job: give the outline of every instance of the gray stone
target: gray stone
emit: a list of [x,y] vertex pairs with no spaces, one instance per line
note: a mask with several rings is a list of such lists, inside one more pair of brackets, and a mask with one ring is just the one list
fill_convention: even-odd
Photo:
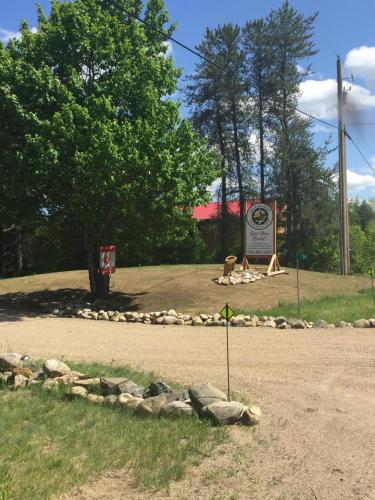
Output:
[[291,327],[286,321],[281,323],[280,323],[275,327],[278,329],[290,329]]
[[279,324],[287,323],[287,321],[285,317],[281,316],[277,317],[274,320],[277,326],[281,325]]
[[260,408],[256,406],[252,406],[249,408],[245,407],[245,409],[242,415],[240,420],[244,425],[251,426],[257,425],[261,419],[262,413]]
[[241,418],[245,408],[241,403],[233,401],[232,402],[224,401],[219,401],[204,407],[202,410],[202,414],[207,417],[211,419],[215,424],[220,425],[231,425],[237,423]]
[[148,388],[148,393],[150,397],[158,396],[159,395],[165,393],[171,393],[171,388],[164,382],[160,381],[156,383],[151,383]]
[[0,353],[0,371],[6,371],[10,370],[14,368],[21,368],[25,366],[25,362],[29,360],[30,359],[26,356],[22,355],[18,353]]
[[369,325],[371,328],[375,328],[375,319],[370,319],[368,320],[370,325]]
[[137,384],[132,381],[125,381],[127,382],[119,383],[118,386],[118,394],[124,393],[128,393],[135,397],[143,397],[143,392],[144,394],[145,388],[142,386]]
[[271,320],[268,320],[263,323],[263,327],[276,328],[276,322]]
[[215,403],[219,401],[227,401],[227,396],[223,392],[208,383],[204,384],[197,384],[189,388],[188,391],[192,404],[195,410],[199,413],[203,407]]
[[172,309],[168,311],[167,314],[169,316],[173,316],[177,317],[177,314],[175,310]]
[[128,399],[127,401],[122,403],[123,407],[128,408],[135,410],[136,410],[139,405],[144,401],[142,398],[136,397],[131,398],[133,399]]
[[306,327],[305,322],[302,320],[293,318],[289,320],[289,323],[292,329],[305,329]]
[[43,369],[48,376],[53,377],[60,377],[67,374],[71,371],[69,367],[64,363],[60,360],[56,359],[49,359],[45,361],[43,365]]
[[335,326],[337,328],[345,328],[347,325],[345,321],[340,321],[336,323]]
[[193,412],[193,408],[184,402],[180,401],[172,401],[172,402],[165,404],[161,409],[160,414],[161,416],[170,418],[177,417],[184,415],[191,416]]
[[316,328],[328,328],[328,324],[325,320],[319,319],[313,323],[313,327]]
[[167,398],[165,394],[161,394],[161,395],[154,397],[149,398],[140,402],[136,409],[136,414],[141,417],[152,416],[159,416],[161,409],[167,402]]
[[193,318],[193,326],[201,326],[203,325],[203,321],[200,316],[196,316],[194,317]]
[[[107,395],[113,394],[117,395],[121,393],[122,392],[119,387],[120,384],[126,384],[128,381],[128,379],[124,377],[112,377],[110,378],[106,377],[102,377],[100,380],[100,386],[104,394]],[[123,392],[128,392],[124,390]]]
[[370,327],[370,323],[369,321],[364,319],[362,319],[355,321],[353,324],[354,328],[366,328]]
[[169,325],[176,324],[177,324],[178,320],[179,319],[175,316],[167,315],[163,317],[163,324]]
[[236,327],[242,327],[246,326],[246,322],[245,319],[237,317],[235,317],[231,319],[231,326]]

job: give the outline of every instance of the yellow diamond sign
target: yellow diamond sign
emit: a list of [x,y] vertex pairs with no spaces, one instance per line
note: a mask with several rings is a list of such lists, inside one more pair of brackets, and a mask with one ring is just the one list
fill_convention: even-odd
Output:
[[222,309],[220,312],[220,315],[227,321],[229,321],[232,317],[234,315],[234,311],[232,309],[229,305],[230,304],[226,304]]

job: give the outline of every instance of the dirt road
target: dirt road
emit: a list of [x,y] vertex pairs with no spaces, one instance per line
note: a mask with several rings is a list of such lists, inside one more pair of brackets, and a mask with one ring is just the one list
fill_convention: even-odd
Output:
[[[187,479],[172,485],[170,495],[175,498],[312,499],[375,499],[375,330],[334,330],[280,331],[250,328],[230,330],[230,345],[232,381],[233,389],[263,408],[264,416],[260,426],[254,433],[236,427],[232,434],[234,441],[215,456],[207,459],[202,465],[189,472]],[[101,361],[121,363],[156,372],[185,384],[195,381],[209,381],[225,390],[225,330],[220,328],[165,327],[53,318],[15,321],[0,322],[0,351],[11,350],[27,353],[35,357],[63,356],[71,360]],[[117,473],[84,490],[77,498],[138,498],[137,492],[125,496],[123,478]]]

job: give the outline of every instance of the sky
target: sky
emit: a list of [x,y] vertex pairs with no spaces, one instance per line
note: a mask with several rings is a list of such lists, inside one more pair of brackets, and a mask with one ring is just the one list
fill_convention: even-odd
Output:
[[[369,198],[375,197],[375,21],[375,0],[291,0],[291,4],[301,13],[308,15],[319,12],[315,24],[315,34],[314,39],[319,53],[310,60],[313,72],[302,84],[299,108],[333,124],[337,124],[336,90],[336,58],[339,54],[344,64],[344,77],[354,76],[354,82],[349,81],[344,85],[348,91],[348,112],[345,119],[348,132],[372,166],[372,171],[349,140],[347,146],[348,184],[350,197]],[[164,0],[172,22],[178,23],[174,37],[192,48],[202,40],[206,27],[214,28],[223,23],[230,22],[242,25],[249,20],[266,16],[271,9],[277,9],[283,0]],[[25,19],[31,27],[36,28],[35,3],[31,0],[0,0],[0,40],[4,42],[12,36],[17,36],[20,19]],[[171,53],[177,66],[182,68],[184,75],[192,74],[197,57],[178,46],[172,44]],[[337,145],[337,131],[316,121],[313,129],[317,146],[330,136],[333,148]],[[337,151],[330,155],[327,160],[331,165],[337,160]],[[49,9],[49,0],[38,0],[47,13]]]

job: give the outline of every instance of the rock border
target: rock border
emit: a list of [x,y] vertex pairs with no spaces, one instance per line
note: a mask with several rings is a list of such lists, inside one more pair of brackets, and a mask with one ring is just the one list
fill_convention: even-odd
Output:
[[[85,305],[62,304],[50,311],[51,315],[57,317],[68,317],[92,320],[101,320],[126,323],[140,323],[144,324],[194,326],[226,326],[226,321],[217,313],[213,315],[204,313],[196,315],[177,313],[174,309],[152,312],[142,312],[128,311],[124,312],[108,309],[102,304],[99,307],[90,303],[83,304]],[[286,318],[282,316],[277,317],[269,316],[243,315],[236,315],[231,318],[230,322],[230,326],[235,327],[265,327],[277,329],[305,329],[318,328],[322,329],[345,328],[375,328],[375,318],[367,319],[360,319],[350,323],[340,321],[335,324],[329,323],[322,319],[317,320],[313,322],[297,318]]]
[[95,377],[71,370],[69,366],[59,359],[45,359],[42,370],[27,356],[16,353],[0,353],[0,385],[6,385],[12,390],[25,389],[37,384],[46,392],[53,392],[65,387],[66,391],[65,395],[68,399],[83,398],[93,404],[103,404],[130,409],[140,418],[155,417],[174,418],[183,416],[192,417],[193,415],[210,420],[214,425],[225,425],[242,424],[248,426],[253,426],[259,423],[262,413],[258,406],[246,406],[239,402],[227,400],[226,394],[208,383],[191,385],[188,389],[172,389],[169,385],[162,381],[153,382],[146,388],[125,377]]

